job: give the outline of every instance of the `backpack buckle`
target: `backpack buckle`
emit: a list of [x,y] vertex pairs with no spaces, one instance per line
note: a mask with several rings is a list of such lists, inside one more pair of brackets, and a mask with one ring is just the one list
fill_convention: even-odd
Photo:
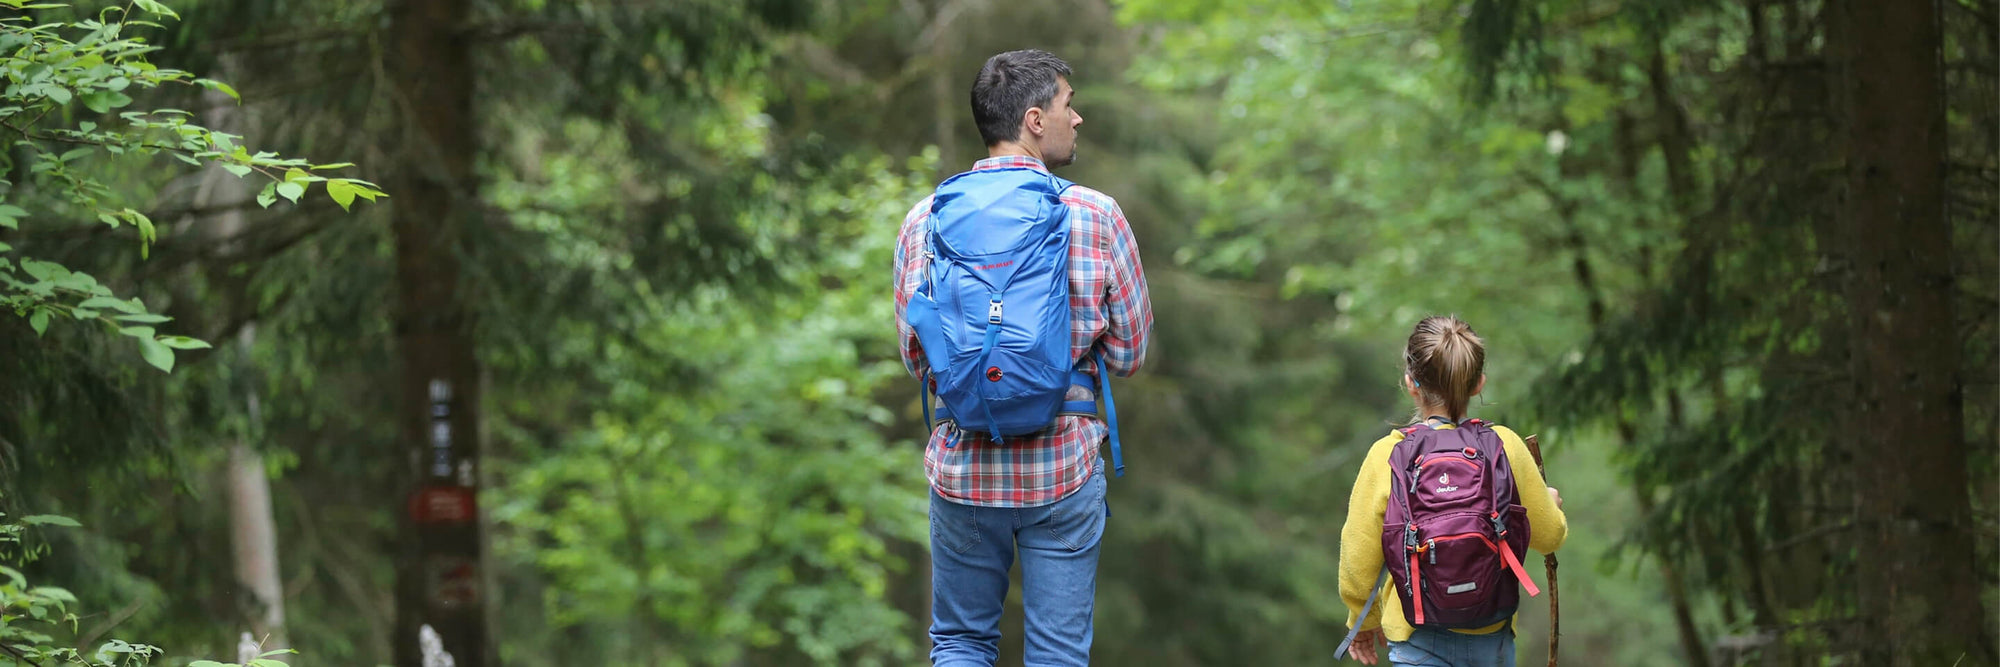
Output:
[[1504,537],[1507,533],[1507,528],[1497,511],[1490,514],[1489,518],[1496,536]]
[[988,322],[991,324],[1000,324],[1002,315],[1002,305],[1000,301],[996,300],[989,303],[989,315]]
[[1406,524],[1406,529],[1404,539],[1405,546],[1409,549],[1416,549],[1418,546],[1418,533],[1413,523],[1411,524]]

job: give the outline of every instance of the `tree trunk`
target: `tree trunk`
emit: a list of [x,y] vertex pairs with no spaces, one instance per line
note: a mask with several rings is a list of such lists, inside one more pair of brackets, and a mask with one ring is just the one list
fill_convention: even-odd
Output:
[[[228,465],[232,532],[237,583],[251,594],[249,631],[266,651],[288,647],[284,632],[284,607],[268,478],[263,456],[247,442],[239,440],[231,445]],[[252,421],[256,412],[253,398]]]
[[[1579,204],[1564,196],[1554,185],[1543,183],[1542,187],[1565,227],[1565,243],[1572,254],[1572,272],[1586,300],[1586,314],[1593,331],[1601,331],[1606,324],[1607,309],[1589,258],[1588,245],[1577,217]],[[1686,584],[1674,564],[1664,557],[1657,557],[1657,562],[1663,588],[1667,594],[1686,661],[1690,667],[1706,667],[1710,664],[1705,643],[1693,618],[1692,607]],[[1636,426],[1622,413],[1615,421],[1621,447],[1628,450],[1636,445]],[[1635,481],[1631,486],[1641,518],[1650,517],[1655,506],[1649,491]],[[1572,164],[1565,155],[1559,168],[1562,178],[1572,178]]]
[[392,4],[387,63],[394,81],[397,107],[405,116],[402,136],[392,137],[392,228],[395,240],[397,306],[395,336],[401,361],[399,434],[413,465],[406,504],[400,506],[404,533],[397,568],[396,664],[400,667],[421,666],[420,629],[432,627],[458,667],[484,667],[491,662],[487,616],[484,537],[475,503],[480,451],[480,368],[473,349],[473,324],[460,266],[462,239],[475,214],[476,186],[471,167],[477,145],[473,109],[474,73],[465,25],[469,17],[467,0],[408,0]]
[[1870,630],[1861,641],[1862,664],[1908,666],[1993,664],[1974,563],[1961,387],[1957,376],[1959,343],[1953,311],[1952,234],[1943,213],[1945,138],[1938,16],[1933,3],[1866,0],[1832,4],[1829,48],[1839,66],[1838,91],[1846,148],[1846,191],[1841,216],[1853,272],[1845,286],[1851,322],[1851,362],[1856,401],[1848,410],[1866,455],[1856,459],[1858,519],[1862,537],[1858,573],[1859,616]]
[[[226,470],[236,585],[249,594],[243,605],[251,636],[265,651],[288,647],[284,631],[284,605],[269,481],[263,456],[245,434],[229,443]],[[248,182],[213,165],[206,171],[193,203],[196,209],[216,209],[202,231],[226,244],[246,230],[243,210],[233,205],[250,199],[252,191]],[[248,125],[234,99],[215,90],[203,94],[207,109],[204,120],[212,130],[244,135]],[[255,391],[245,391],[244,406],[251,433],[262,421]],[[255,342],[255,324],[244,325],[235,344],[244,359]],[[219,70],[226,75],[232,70],[225,58]],[[235,308],[246,308],[239,300]]]

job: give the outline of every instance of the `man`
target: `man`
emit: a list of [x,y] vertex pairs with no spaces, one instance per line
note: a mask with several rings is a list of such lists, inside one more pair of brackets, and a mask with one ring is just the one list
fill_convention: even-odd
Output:
[[[1091,640],[1098,550],[1106,517],[1104,468],[1098,449],[1108,433],[1097,416],[1064,413],[1039,432],[993,441],[975,420],[964,429],[950,420],[936,425],[926,447],[925,468],[929,480],[933,579],[932,660],[936,666],[993,665],[998,656],[999,624],[1017,548],[1021,563],[1025,606],[1025,660],[1028,665],[1087,665]],[[1114,375],[1131,376],[1145,360],[1152,318],[1136,243],[1123,213],[1111,197],[1079,185],[1059,191],[1068,226],[1069,356],[1073,370],[1095,376],[1098,356]],[[972,170],[1046,170],[1074,163],[1080,115],[1074,109],[1069,65],[1047,51],[1027,50],[996,54],[984,64],[971,91],[973,114],[990,154]],[[918,203],[905,217],[896,254],[896,312],[905,367],[922,381],[930,365],[907,315],[910,300],[930,270],[927,224],[935,194]],[[1094,401],[1091,388],[1072,383],[1065,400]]]

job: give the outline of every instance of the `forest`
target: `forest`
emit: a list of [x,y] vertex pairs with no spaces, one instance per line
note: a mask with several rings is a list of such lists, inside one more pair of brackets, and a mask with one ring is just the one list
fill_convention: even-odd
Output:
[[[967,99],[982,62],[1003,50],[1046,48],[1074,68],[1080,158],[1059,175],[1118,198],[1142,252],[1156,321],[1146,369],[1115,383],[1127,475],[1110,479],[1092,665],[1332,665],[1349,616],[1339,594],[1340,526],[1368,444],[1411,418],[1400,382],[1404,342],[1420,317],[1455,313],[1486,339],[1489,381],[1472,413],[1538,437],[1571,526],[1560,560],[1561,665],[2000,666],[2000,3],[1993,0],[471,0],[0,0],[0,666],[432,665],[447,652],[459,667],[924,665],[931,596],[923,411],[898,353],[890,261],[905,211],[986,154]],[[1547,663],[1552,622],[1544,595],[1527,602],[1517,629],[1520,664]],[[1002,665],[1022,664],[1019,587],[1003,621]]]

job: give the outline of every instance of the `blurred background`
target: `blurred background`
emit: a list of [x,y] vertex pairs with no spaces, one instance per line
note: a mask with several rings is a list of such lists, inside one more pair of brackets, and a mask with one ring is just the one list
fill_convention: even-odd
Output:
[[[0,483],[3,664],[129,664],[129,642],[160,647],[153,664],[240,660],[243,635],[293,665],[419,666],[428,624],[459,665],[911,665],[925,662],[929,575],[918,392],[895,358],[889,256],[903,213],[939,181],[985,156],[969,112],[970,80],[990,54],[1036,46],[1069,60],[1082,115],[1080,160],[1061,174],[1117,197],[1138,235],[1158,322],[1147,369],[1117,388],[1129,474],[1110,483],[1094,665],[1330,665],[1347,617],[1337,591],[1338,534],[1364,448],[1408,415],[1397,386],[1402,342],[1421,315],[1457,313],[1487,339],[1489,385],[1474,414],[1539,435],[1572,524],[1559,581],[1564,665],[1992,665],[2000,593],[1995,333],[2000,247],[2000,91],[1995,88],[2000,6],[1989,0],[1908,3],[1801,0],[673,0],[137,0],[132,4],[0,8],[7,178],[0,216]],[[1546,595],[1521,615],[1521,664],[1546,660]],[[139,60],[229,85],[149,82]],[[1020,664],[1018,590],[1004,628],[1003,664]]]

